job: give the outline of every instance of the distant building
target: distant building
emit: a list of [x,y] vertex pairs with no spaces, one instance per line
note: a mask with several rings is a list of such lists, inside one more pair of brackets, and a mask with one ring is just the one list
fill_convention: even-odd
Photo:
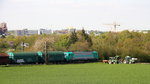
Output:
[[65,34],[69,33],[68,29],[64,29],[62,30],[54,30],[53,33],[60,34]]
[[42,29],[38,30],[32,30],[25,29],[21,30],[13,30],[9,31],[10,35],[21,36],[28,36],[38,34],[36,35],[47,34],[51,34],[51,30]]
[[51,30],[41,29],[38,31],[39,36],[41,34],[51,34],[53,32]]
[[0,35],[6,35],[7,31],[7,23],[3,23],[5,22],[1,23],[0,24]]
[[54,30],[53,33],[60,34],[66,34],[74,31],[75,30],[77,29],[73,28],[71,29],[66,29],[58,30]]
[[38,34],[38,30],[27,30],[27,32],[26,36],[28,36]]
[[10,35],[19,36],[28,36],[36,34],[38,34],[38,30],[32,30],[25,29],[21,30],[11,30],[9,31]]
[[134,30],[132,31],[137,32],[148,33],[150,30]]
[[[70,29],[66,29],[58,30],[54,30],[53,33],[60,34],[65,34],[73,32],[75,29],[76,33],[78,31],[83,31],[81,29],[77,29],[74,28]],[[96,30],[85,30],[85,33],[89,34],[94,33],[92,34],[98,35],[106,32],[102,31]]]
[[15,32],[14,30],[14,35],[17,36],[23,36],[27,34],[25,33],[28,33],[23,30],[16,30]]

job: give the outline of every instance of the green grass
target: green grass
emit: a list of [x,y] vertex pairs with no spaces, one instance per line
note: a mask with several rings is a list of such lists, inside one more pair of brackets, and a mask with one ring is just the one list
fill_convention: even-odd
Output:
[[97,63],[87,63],[85,64],[74,64],[56,65],[28,65],[22,66],[0,67],[0,84],[150,84],[150,65],[148,64],[123,64],[113,65]]

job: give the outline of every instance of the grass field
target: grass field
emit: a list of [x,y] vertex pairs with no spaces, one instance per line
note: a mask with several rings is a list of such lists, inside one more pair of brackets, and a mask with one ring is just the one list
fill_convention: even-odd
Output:
[[34,65],[16,66],[4,67],[0,66],[0,84],[150,84],[150,64],[130,64],[132,65],[125,64],[111,65],[107,64],[95,63],[88,63],[84,64],[74,64],[56,65]]

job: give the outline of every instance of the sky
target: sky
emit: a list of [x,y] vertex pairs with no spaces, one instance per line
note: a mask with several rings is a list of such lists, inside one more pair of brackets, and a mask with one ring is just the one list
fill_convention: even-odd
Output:
[[113,26],[104,25],[107,24],[111,24],[115,22],[121,25],[117,28],[118,32],[120,30],[127,30],[125,29],[132,30],[150,30],[150,0],[0,0],[0,22],[6,22],[9,30],[24,29],[26,28],[31,29],[38,29],[42,28],[55,30],[58,29],[64,29],[68,27],[74,27],[78,29],[80,29],[83,27],[88,30],[99,30],[103,31],[112,30]]

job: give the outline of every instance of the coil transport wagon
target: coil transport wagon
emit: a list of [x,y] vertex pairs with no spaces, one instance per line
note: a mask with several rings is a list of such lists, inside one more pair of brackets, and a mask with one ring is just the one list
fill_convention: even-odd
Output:
[[[44,52],[40,52],[40,51],[36,53],[38,53],[38,57],[40,58],[38,58],[40,63],[45,63],[45,62],[47,59],[48,63],[51,63],[54,62],[52,63],[57,62],[64,62],[65,60],[64,56],[64,52],[60,51],[50,51],[46,53]],[[46,56],[47,56],[47,58],[46,60],[45,57]],[[46,54],[46,55],[45,55],[45,54]]]
[[21,64],[25,64],[38,63],[38,56],[37,52],[18,52],[14,53],[12,52],[8,52],[9,58],[12,64],[19,64],[17,63]]
[[51,52],[47,52],[48,62],[64,62],[65,58],[64,57],[64,52],[60,51],[55,51]]

